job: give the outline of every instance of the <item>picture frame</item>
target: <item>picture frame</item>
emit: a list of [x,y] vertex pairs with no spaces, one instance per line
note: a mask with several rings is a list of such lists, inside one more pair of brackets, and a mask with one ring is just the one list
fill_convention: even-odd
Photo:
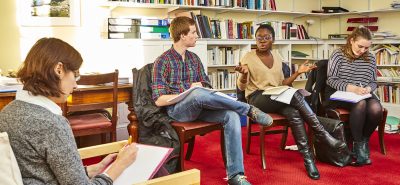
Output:
[[19,0],[19,17],[21,26],[50,26],[80,26],[80,0]]

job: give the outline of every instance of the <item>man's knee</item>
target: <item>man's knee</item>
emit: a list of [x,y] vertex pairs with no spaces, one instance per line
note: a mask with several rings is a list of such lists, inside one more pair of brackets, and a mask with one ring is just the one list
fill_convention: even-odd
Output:
[[197,89],[193,90],[186,98],[192,99],[194,101],[199,101],[197,102],[204,100],[211,97],[209,96],[211,95],[209,90],[204,89],[200,88]]

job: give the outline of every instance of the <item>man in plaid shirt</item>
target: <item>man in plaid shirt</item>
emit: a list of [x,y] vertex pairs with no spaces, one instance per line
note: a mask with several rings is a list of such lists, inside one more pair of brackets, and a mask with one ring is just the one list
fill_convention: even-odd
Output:
[[155,60],[152,75],[152,84],[153,98],[157,106],[165,106],[167,110],[168,115],[174,119],[181,122],[188,122],[196,120],[219,123],[224,124],[224,133],[226,153],[228,184],[235,185],[246,185],[251,184],[245,179],[244,172],[241,133],[240,115],[247,115],[257,123],[268,126],[272,124],[272,118],[267,114],[248,104],[215,94],[215,92],[200,88],[193,90],[182,100],[177,103],[168,102],[169,99],[177,97],[179,94],[192,87],[209,85],[209,81],[199,57],[194,53],[187,50],[190,47],[194,47],[198,37],[194,20],[187,17],[177,17],[171,22],[170,31],[175,44]]

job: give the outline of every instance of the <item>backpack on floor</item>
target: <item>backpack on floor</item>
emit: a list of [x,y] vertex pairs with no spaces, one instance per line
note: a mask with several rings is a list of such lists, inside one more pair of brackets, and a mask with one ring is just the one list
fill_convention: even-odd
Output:
[[[322,162],[330,163],[331,164],[342,167],[348,165],[351,161],[351,153],[348,147],[347,146],[341,149],[333,149],[325,144],[320,142],[316,139],[314,139],[314,144],[316,159]],[[342,121],[329,118],[322,117],[318,117],[319,120],[321,124],[322,124],[326,131],[328,131],[333,137],[346,143],[344,130],[344,126]]]

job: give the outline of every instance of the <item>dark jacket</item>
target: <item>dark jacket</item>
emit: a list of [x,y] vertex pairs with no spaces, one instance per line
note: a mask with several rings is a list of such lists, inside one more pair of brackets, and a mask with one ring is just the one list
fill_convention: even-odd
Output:
[[168,116],[164,109],[156,106],[152,98],[151,79],[151,75],[153,64],[148,64],[139,70],[135,68],[132,70],[133,74],[133,96],[134,104],[133,106],[139,123],[138,128],[139,139],[139,143],[168,147],[174,148],[174,149],[166,163],[165,168],[171,173],[175,172],[180,149],[179,139],[177,134],[173,128],[170,123],[174,120]]
[[305,89],[311,93],[311,95],[305,98],[315,113],[320,113],[320,111],[324,108],[321,106],[325,105],[326,101],[326,97],[329,97],[333,88],[329,87],[326,83],[327,79],[327,72],[328,60],[321,60],[316,63],[317,69],[314,70],[310,72],[305,88]]

